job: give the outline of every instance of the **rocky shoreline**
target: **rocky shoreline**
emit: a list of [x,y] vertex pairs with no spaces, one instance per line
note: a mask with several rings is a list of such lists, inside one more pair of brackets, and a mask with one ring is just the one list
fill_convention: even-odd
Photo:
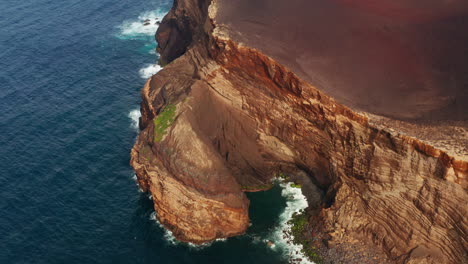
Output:
[[[140,134],[131,154],[131,164],[135,169],[139,184],[143,190],[152,194],[158,220],[180,240],[195,243],[201,243],[244,233],[249,223],[248,210],[249,202],[244,192],[252,186],[266,186],[279,172],[307,180],[301,182],[304,189],[321,191],[304,191],[308,200],[318,200],[314,216],[310,218],[309,225],[314,227],[310,236],[327,238],[319,242],[322,253],[331,262],[370,263],[374,260],[402,263],[463,263],[467,258],[467,185],[468,163],[464,156],[457,157],[414,138],[390,132],[385,128],[374,126],[367,116],[362,115],[341,104],[298,77],[288,69],[257,50],[235,42],[216,23],[216,4],[208,0],[176,0],[172,9],[162,21],[157,34],[162,64],[167,65],[164,69],[149,79],[142,91]],[[358,251],[369,257],[349,257],[349,250],[360,256]],[[367,241],[363,245],[352,241]]]

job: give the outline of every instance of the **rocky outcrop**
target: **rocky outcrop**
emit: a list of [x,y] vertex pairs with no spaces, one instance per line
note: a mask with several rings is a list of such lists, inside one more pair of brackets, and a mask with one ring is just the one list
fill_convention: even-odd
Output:
[[209,1],[179,0],[163,21],[157,35],[162,60],[169,63],[161,72],[149,79],[142,91],[141,118],[140,126],[142,130],[132,151],[131,165],[135,168],[141,188],[152,194],[158,218],[180,240],[200,243],[244,233],[248,225],[248,201],[243,191],[250,189],[261,189],[279,172],[295,175],[305,175],[323,191],[318,217],[314,219],[323,223],[323,231],[329,233],[331,239],[328,244],[344,242],[354,239],[370,241],[395,261],[410,263],[463,263],[467,257],[467,188],[468,162],[463,158],[456,158],[419,140],[375,127],[367,118],[338,103],[298,77],[292,72],[257,50],[240,45],[212,30],[216,25],[208,15]]
[[184,54],[192,43],[206,43],[212,26],[207,19],[208,6],[211,1],[209,0],[195,0],[191,1],[179,0],[174,0],[173,7],[170,11],[164,18],[160,26],[156,35],[156,39],[158,43],[158,50],[161,59],[160,63],[164,65],[170,62]]

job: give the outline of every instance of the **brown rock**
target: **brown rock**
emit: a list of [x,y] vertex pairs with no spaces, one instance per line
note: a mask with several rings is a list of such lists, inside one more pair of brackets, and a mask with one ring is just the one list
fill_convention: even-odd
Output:
[[[265,183],[280,171],[296,174],[305,174],[324,192],[323,207],[315,218],[321,221],[320,229],[331,234],[334,239],[327,244],[359,240],[367,241],[396,261],[414,263],[462,263],[467,257],[467,184],[468,164],[464,157],[456,158],[422,141],[390,132],[372,125],[367,117],[357,114],[299,78],[286,68],[257,50],[237,44],[215,29],[207,16],[209,1],[179,0],[163,21],[157,35],[162,60],[171,63],[149,80],[142,91],[141,124],[142,131],[132,151],[131,165],[135,168],[141,188],[152,193],[159,220],[181,240],[199,243],[242,233],[248,228],[248,201],[239,187]],[[169,105],[176,105],[176,116],[161,141],[155,140],[153,120]],[[210,6],[212,15],[216,6]]]

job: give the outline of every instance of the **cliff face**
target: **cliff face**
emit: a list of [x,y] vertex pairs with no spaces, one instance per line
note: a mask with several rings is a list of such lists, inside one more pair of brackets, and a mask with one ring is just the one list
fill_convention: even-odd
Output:
[[248,225],[248,201],[242,189],[262,189],[279,171],[294,175],[307,175],[324,193],[317,221],[323,222],[323,231],[330,234],[332,244],[354,240],[369,240],[396,261],[412,263],[461,263],[467,259],[467,185],[468,163],[464,160],[457,160],[446,153],[418,140],[374,127],[366,118],[339,104],[273,60],[253,49],[241,46],[218,33],[208,14],[209,1],[179,0],[164,20],[157,34],[162,61],[170,63],[161,72],[149,79],[142,91],[141,118],[140,126],[142,130],[132,151],[131,165],[135,168],[140,186],[152,194],[158,218],[178,239],[198,243],[244,233]]
[[161,56],[161,61],[163,65],[174,60],[186,52],[188,47],[193,43],[205,42],[208,40],[210,31],[212,26],[207,19],[208,5],[209,7],[210,0],[194,0],[190,1],[180,0],[174,0],[173,7],[169,13],[164,18],[160,26],[156,35],[156,39],[158,43],[158,51]]

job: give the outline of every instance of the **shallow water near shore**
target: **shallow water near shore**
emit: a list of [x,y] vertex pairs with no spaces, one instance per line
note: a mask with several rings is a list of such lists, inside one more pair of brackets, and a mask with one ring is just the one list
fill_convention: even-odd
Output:
[[[26,0],[20,2],[0,1],[0,110],[2,114],[0,118],[0,170],[1,211],[0,224],[0,263],[287,263],[288,253],[287,246],[278,240],[272,249],[266,243],[284,222],[284,211],[290,206],[303,206],[303,197],[284,196],[282,187],[277,185],[269,191],[247,194],[251,200],[250,212],[252,225],[245,235],[212,243],[208,246],[196,247],[181,243],[173,243],[167,239],[167,232],[151,217],[154,212],[152,202],[147,195],[138,191],[129,162],[129,153],[137,134],[138,107],[140,100],[139,92],[147,78],[157,72],[154,35],[158,22],[173,3],[165,0],[145,1],[71,1]],[[150,19],[151,25],[143,26],[145,19]]]

